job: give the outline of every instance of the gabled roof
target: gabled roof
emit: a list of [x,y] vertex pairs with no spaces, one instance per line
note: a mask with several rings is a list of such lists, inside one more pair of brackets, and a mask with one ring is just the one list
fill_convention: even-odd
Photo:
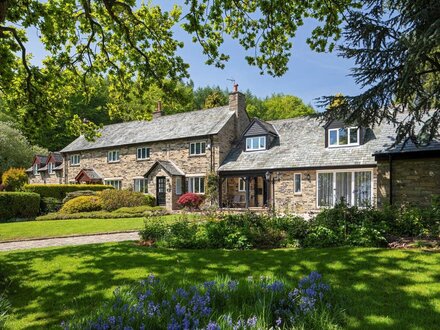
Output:
[[277,136],[278,135],[273,125],[257,118],[254,118],[250,123],[243,133],[242,136],[252,136],[264,134],[271,134],[275,136]]
[[[384,123],[372,129],[365,129],[364,144],[357,146],[330,148],[325,148],[325,130],[320,119],[305,117],[295,118],[268,122],[274,126],[279,135],[279,142],[267,150],[246,152],[239,146],[233,148],[219,168],[220,172],[236,171],[299,168],[337,167],[352,166],[375,166],[376,162],[373,154],[388,150],[394,142],[395,131],[396,127],[391,123]],[[399,151],[393,148],[397,152],[436,150],[440,150],[440,141],[436,140],[426,147],[417,148],[413,145],[409,144],[403,149]]]
[[44,166],[46,165],[48,157],[43,155],[35,155],[32,163],[33,166],[36,162],[41,165]]
[[156,118],[150,121],[134,121],[104,126],[100,131],[101,136],[94,141],[87,141],[82,135],[62,150],[62,153],[93,149],[112,147],[158,141],[162,141],[185,138],[206,136],[218,133],[235,113],[228,106],[226,106],[171,115],[164,116]]
[[48,157],[47,162],[51,162],[52,160],[53,159],[56,165],[61,164],[63,162],[63,158],[60,152],[51,152]]
[[184,176],[185,174],[184,172],[173,163],[170,161],[156,161],[145,174],[144,177],[148,177],[151,173],[157,166],[161,166],[166,172],[172,176]]
[[82,177],[86,177],[87,180],[84,181],[92,181],[90,182],[98,181],[102,180],[102,177],[92,168],[88,168],[90,169],[81,169],[79,173],[75,176],[75,181],[80,181],[80,180]]

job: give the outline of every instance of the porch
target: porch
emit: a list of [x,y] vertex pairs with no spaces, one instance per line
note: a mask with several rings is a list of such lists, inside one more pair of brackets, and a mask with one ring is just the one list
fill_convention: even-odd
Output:
[[235,212],[252,210],[256,212],[261,211],[265,211],[272,207],[271,192],[271,176],[269,172],[258,173],[219,173],[219,206],[222,210],[226,211],[230,210]]

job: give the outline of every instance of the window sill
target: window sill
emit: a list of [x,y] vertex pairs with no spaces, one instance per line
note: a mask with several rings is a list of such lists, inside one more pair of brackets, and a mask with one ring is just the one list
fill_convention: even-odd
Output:
[[335,145],[333,146],[329,145],[328,148],[331,149],[335,148],[335,149],[339,148],[354,147],[360,146],[360,144],[348,144],[344,145]]
[[206,153],[202,153],[204,154],[190,154],[189,157],[201,157],[206,156]]
[[78,167],[81,165],[79,164],[70,164],[70,167]]
[[136,161],[147,161],[151,160],[151,158],[137,158]]
[[108,161],[107,163],[109,164],[120,163],[120,160],[116,161]]
[[294,193],[294,196],[302,196],[302,192],[297,192],[299,193]]

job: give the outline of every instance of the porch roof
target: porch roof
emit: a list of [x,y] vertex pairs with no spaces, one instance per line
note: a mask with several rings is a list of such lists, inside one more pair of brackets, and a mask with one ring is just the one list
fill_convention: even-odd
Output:
[[184,172],[173,163],[171,161],[167,161],[159,160],[161,161],[156,161],[145,174],[144,177],[148,177],[151,173],[157,166],[161,166],[166,172],[172,176],[184,176],[185,174]]
[[88,168],[90,169],[81,169],[79,173],[75,176],[75,180],[78,181],[83,177],[86,177],[87,180],[85,181],[91,181],[91,182],[95,181],[99,181],[103,179],[102,178],[93,168]]

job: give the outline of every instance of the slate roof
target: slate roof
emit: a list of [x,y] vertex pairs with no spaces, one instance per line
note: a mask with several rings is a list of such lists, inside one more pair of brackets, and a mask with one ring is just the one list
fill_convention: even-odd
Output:
[[148,177],[151,172],[158,166],[160,166],[168,173],[173,176],[184,176],[185,174],[184,172],[173,163],[170,161],[164,161],[160,160],[162,161],[156,161],[150,168],[144,176],[144,177]]
[[226,106],[159,117],[149,121],[134,121],[104,126],[104,128],[100,130],[101,136],[92,142],[87,141],[82,135],[78,138],[60,151],[63,153],[102,148],[149,142],[160,141],[217,134],[220,130],[234,114],[230,109]]
[[59,164],[57,163],[61,163],[63,162],[63,158],[61,153],[59,152],[52,152],[50,155],[54,158],[56,163]]
[[80,175],[84,173],[85,174],[92,180],[101,180],[102,178],[93,168],[89,168],[87,169],[81,169],[79,173],[76,175],[75,179],[79,177]]
[[40,160],[40,164],[41,164],[45,165],[47,162],[48,157],[43,155],[36,155],[34,161],[35,163],[35,159],[39,158],[38,159]]
[[57,166],[53,169],[54,171],[63,170],[63,164],[61,164]]
[[[279,135],[279,140],[269,150],[245,152],[240,145],[232,149],[219,169],[220,172],[236,171],[282,169],[291,168],[308,168],[377,165],[373,154],[378,151],[387,149],[394,143],[395,127],[391,124],[383,124],[372,129],[366,129],[364,144],[357,146],[325,148],[325,130],[321,121],[317,119],[308,117],[301,117],[292,119],[278,120],[269,122],[275,127]],[[436,148],[440,150],[440,142],[433,142],[427,149]],[[405,150],[414,150],[410,144]],[[422,151],[424,149],[416,149]]]

